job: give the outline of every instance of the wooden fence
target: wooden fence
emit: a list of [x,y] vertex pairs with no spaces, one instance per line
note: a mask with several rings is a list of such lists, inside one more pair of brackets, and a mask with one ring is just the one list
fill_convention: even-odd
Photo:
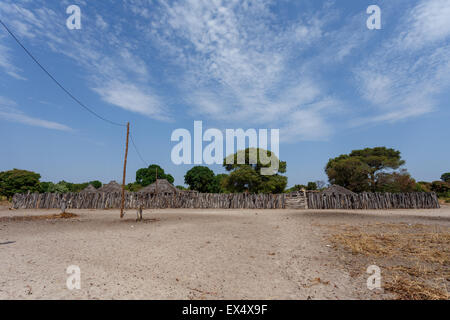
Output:
[[336,194],[328,195],[324,195],[320,193],[308,193],[308,208],[311,209],[428,209],[439,208],[439,202],[436,194],[434,193],[362,193],[351,195]]
[[[141,202],[144,208],[198,208],[249,209],[274,209],[295,208],[288,204],[292,195],[284,194],[202,194],[182,193],[174,195],[161,195],[134,193],[126,193],[125,208],[129,209],[138,207]],[[364,193],[352,195],[325,195],[318,192],[307,192],[305,208],[314,209],[400,209],[439,208],[438,198],[435,193],[406,193],[402,194],[380,193]],[[53,193],[14,194],[12,202],[13,209],[41,209],[60,208],[64,200],[67,209],[107,209],[120,208],[121,198],[121,193],[69,193],[63,194]]]
[[[131,193],[126,193],[125,198],[125,208],[137,208],[141,202],[144,208],[213,208],[236,209],[244,208],[253,209],[279,209],[284,208],[285,194],[248,194],[244,193],[238,194],[203,194],[181,193],[174,195],[162,195]],[[66,201],[66,208],[81,209],[105,209],[120,208],[121,200],[121,193],[68,193],[64,194],[50,193],[44,193],[42,194],[34,193],[32,194],[16,194],[13,198],[13,208],[34,209],[39,209],[60,208],[62,201]]]

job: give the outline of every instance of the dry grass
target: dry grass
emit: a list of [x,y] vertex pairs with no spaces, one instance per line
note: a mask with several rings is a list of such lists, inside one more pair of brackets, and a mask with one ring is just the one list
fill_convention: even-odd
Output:
[[26,221],[47,220],[68,219],[78,217],[78,215],[71,213],[66,213],[68,212],[59,214],[43,215],[22,216],[4,217],[0,217],[0,222],[7,222]]
[[444,281],[443,283],[443,288],[439,288],[428,284],[426,284],[422,281],[412,280],[406,277],[399,276],[395,276],[392,280],[386,283],[384,287],[386,291],[387,290],[396,294],[398,300],[448,300],[450,296],[447,291]]
[[376,224],[363,227],[355,227],[347,226],[339,228],[341,232],[333,234],[329,239],[337,250],[341,249],[353,256],[352,264],[358,261],[355,256],[367,258],[359,262],[365,264],[368,259],[381,267],[384,272],[384,290],[396,294],[397,298],[410,300],[423,299],[449,299],[447,285],[450,281],[450,228],[434,226],[399,224]]

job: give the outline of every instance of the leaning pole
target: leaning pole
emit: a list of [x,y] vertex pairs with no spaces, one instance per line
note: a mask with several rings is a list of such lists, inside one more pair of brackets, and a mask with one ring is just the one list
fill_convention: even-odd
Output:
[[128,121],[127,123],[127,127],[126,144],[124,162],[123,174],[122,187],[121,203],[120,218],[123,218],[124,214],[125,194],[125,190],[126,170],[127,160],[128,148],[129,136],[129,132],[130,126]]

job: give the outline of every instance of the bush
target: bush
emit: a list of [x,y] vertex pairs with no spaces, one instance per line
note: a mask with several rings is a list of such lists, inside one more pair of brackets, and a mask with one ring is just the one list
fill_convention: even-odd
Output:
[[439,197],[442,198],[450,197],[450,183],[448,183],[441,181],[435,181],[431,183],[431,189],[434,193],[435,191]]

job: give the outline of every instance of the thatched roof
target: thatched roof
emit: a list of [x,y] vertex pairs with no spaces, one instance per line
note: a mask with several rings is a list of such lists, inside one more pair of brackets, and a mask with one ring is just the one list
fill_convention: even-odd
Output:
[[81,191],[81,193],[91,193],[98,192],[98,190],[91,184],[89,184],[86,188]]
[[102,186],[102,187],[97,190],[98,192],[111,193],[118,192],[122,192],[122,188],[116,181],[112,181],[107,184]]
[[157,193],[159,194],[161,193],[176,194],[179,190],[170,183],[165,179],[158,179],[157,181],[152,184],[149,185],[140,190],[139,193],[148,193],[153,194]]
[[355,193],[341,186],[337,185],[331,185],[331,186],[320,192],[327,195],[335,194],[354,195]]

